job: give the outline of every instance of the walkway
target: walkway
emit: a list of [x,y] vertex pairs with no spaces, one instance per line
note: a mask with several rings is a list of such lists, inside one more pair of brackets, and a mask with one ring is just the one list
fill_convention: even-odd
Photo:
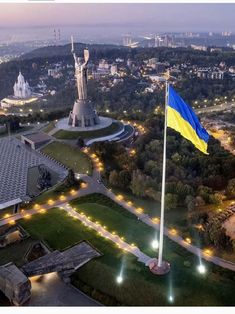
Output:
[[71,285],[65,284],[60,278],[57,273],[51,273],[44,275],[30,278],[31,283],[32,287],[31,292],[31,297],[29,301],[24,305],[29,306],[100,306],[100,304]]
[[[159,221],[153,221],[148,215],[139,213],[137,209],[132,205],[128,204],[125,200],[118,199],[116,195],[107,189],[104,185],[97,182],[98,173],[95,169],[93,177],[90,177],[86,175],[80,175],[78,176],[87,182],[87,186],[71,195],[65,199],[49,204],[44,205],[36,209],[27,210],[27,212],[17,214],[5,219],[0,220],[0,226],[2,226],[11,223],[12,225],[16,221],[23,218],[28,218],[32,215],[38,213],[43,213],[44,211],[54,207],[60,206],[63,207],[67,205],[69,201],[78,197],[94,193],[101,193],[105,195],[132,213],[136,216],[143,222],[158,231],[159,229]],[[180,236],[165,227],[164,234],[170,239],[186,249],[193,254],[202,258],[217,265],[230,270],[235,271],[235,263],[228,261],[216,256],[211,256],[196,246],[189,243]],[[145,260],[145,258],[142,259]]]
[[140,251],[138,247],[132,244],[131,245],[124,241],[117,235],[106,230],[106,228],[101,226],[101,225],[89,220],[89,218],[83,214],[80,214],[76,211],[67,203],[60,206],[61,207],[72,217],[80,220],[84,225],[89,227],[98,232],[99,235],[115,243],[119,248],[125,250],[123,251],[127,251],[137,257],[138,261],[143,263],[147,266],[148,266],[148,262],[152,260],[153,259]]

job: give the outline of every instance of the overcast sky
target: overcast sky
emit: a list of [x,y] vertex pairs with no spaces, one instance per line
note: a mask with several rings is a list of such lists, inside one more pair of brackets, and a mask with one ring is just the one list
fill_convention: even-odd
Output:
[[151,31],[213,31],[230,30],[235,31],[235,4],[0,4],[0,27],[49,26],[77,25],[101,27],[105,25],[109,25],[113,27],[125,27],[131,30],[137,28]]

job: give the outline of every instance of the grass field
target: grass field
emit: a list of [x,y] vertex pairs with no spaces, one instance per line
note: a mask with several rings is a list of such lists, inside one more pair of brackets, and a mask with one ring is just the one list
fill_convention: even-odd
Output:
[[62,194],[65,196],[70,194],[71,189],[75,189],[76,190],[80,188],[80,181],[76,181],[74,185],[70,187],[66,187],[63,182],[60,183],[48,190],[44,192],[38,196],[33,199],[33,203],[31,201],[25,209],[31,209],[33,206],[33,204],[45,204],[49,199],[53,199],[55,201],[59,199],[59,198]]
[[66,166],[74,170],[74,172],[91,174],[92,172],[92,163],[85,153],[81,152],[79,148],[74,147],[64,143],[58,142],[56,142],[56,141],[49,144],[45,147],[41,151],[59,161]]
[[19,267],[21,267],[25,262],[24,257],[26,253],[27,253],[29,249],[36,241],[29,237],[29,238],[26,239],[20,242],[17,242],[7,246],[8,247],[2,248],[0,250],[0,265],[3,265],[7,263],[12,261],[13,262]]
[[[124,253],[115,247],[113,243],[100,237],[97,233],[81,224],[78,220],[71,218],[63,211],[54,208],[46,214],[33,216],[31,220],[21,222],[22,226],[35,238],[44,239],[53,249],[63,249],[84,239],[88,241],[103,253],[103,256],[90,262],[77,271],[74,277],[74,283],[92,296],[107,304],[144,305],[169,305],[168,299],[171,285],[172,293],[175,299],[174,305],[235,305],[234,296],[235,291],[234,282],[234,274],[206,263],[208,274],[203,276],[198,274],[196,270],[198,259],[166,238],[164,256],[173,264],[169,276],[157,277],[151,274],[147,267],[140,263],[128,253]],[[93,218],[99,220],[102,224],[106,224],[108,230],[115,230],[129,240],[134,242],[152,257],[154,253],[149,244],[153,234],[153,229],[140,222],[137,222],[135,217],[128,213],[124,214],[125,210],[114,206],[102,197],[95,195],[78,199],[77,207],[91,214]],[[116,277],[120,271],[123,266],[124,283],[120,286],[116,285]],[[109,299],[105,299],[104,295],[108,295]]]
[[59,139],[75,139],[79,138],[88,139],[95,137],[100,137],[107,136],[114,133],[114,132],[118,132],[122,128],[122,124],[121,124],[117,122],[113,122],[111,125],[105,128],[99,130],[89,131],[81,131],[83,132],[77,131],[72,131],[60,130],[56,133],[53,136]]
[[[148,214],[151,217],[156,217],[156,216],[160,217],[160,204],[159,202],[134,196],[133,194],[120,190],[121,189],[112,188],[112,191],[116,194],[121,194],[124,196],[125,200],[130,200],[133,204],[136,207],[140,207],[144,209],[144,213]],[[181,232],[186,233],[188,232],[187,219],[188,212],[186,206],[184,207],[179,207],[165,211],[165,220],[168,227],[175,227],[180,228]]]
[[48,133],[54,129],[55,127],[55,122],[53,121],[49,122],[42,130],[43,132]]

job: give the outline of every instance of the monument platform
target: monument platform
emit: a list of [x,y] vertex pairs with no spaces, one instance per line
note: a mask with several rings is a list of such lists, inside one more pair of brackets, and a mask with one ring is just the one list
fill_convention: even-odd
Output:
[[164,275],[170,272],[170,263],[166,261],[162,261],[162,265],[160,268],[158,265],[158,261],[155,257],[154,259],[150,260],[148,265],[151,272],[156,275]]
[[69,118],[64,118],[58,121],[55,127],[61,130],[71,131],[73,132],[92,131],[99,130],[110,126],[114,121],[113,119],[106,117],[99,116],[99,124],[87,127],[75,127],[73,126],[68,124],[69,120]]

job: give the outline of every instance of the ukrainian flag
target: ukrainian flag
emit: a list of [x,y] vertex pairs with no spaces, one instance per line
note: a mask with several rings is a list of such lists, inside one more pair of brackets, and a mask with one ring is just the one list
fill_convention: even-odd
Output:
[[193,143],[195,147],[201,151],[205,154],[208,154],[207,150],[209,135],[205,129],[202,126],[199,121],[199,120],[189,105],[187,105],[184,101],[174,90],[170,85],[169,88],[168,100],[167,113],[167,126],[173,129],[178,132],[184,137]]

